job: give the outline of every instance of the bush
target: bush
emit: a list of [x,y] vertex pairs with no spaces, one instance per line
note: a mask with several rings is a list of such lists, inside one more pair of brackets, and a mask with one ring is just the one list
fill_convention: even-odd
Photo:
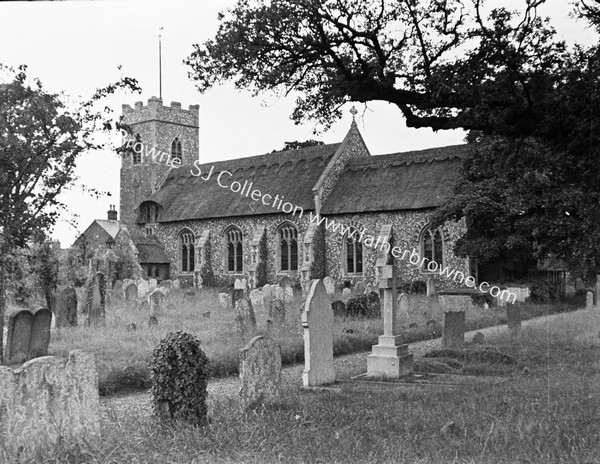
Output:
[[544,281],[545,280],[535,280],[531,282],[530,289],[530,301],[534,303],[541,303],[545,304],[558,302],[561,295],[561,288],[560,283]]
[[352,317],[379,317],[381,313],[380,312],[379,295],[375,292],[371,292],[368,294],[363,294],[357,295],[349,299],[346,304],[346,315]]
[[152,396],[154,411],[161,420],[181,420],[194,425],[204,425],[207,421],[207,401],[208,358],[200,347],[200,342],[196,337],[181,331],[167,334],[154,351],[151,363]]

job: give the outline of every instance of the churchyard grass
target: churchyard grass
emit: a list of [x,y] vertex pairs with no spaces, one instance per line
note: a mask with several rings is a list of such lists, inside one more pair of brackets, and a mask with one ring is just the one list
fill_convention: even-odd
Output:
[[[154,327],[148,327],[149,312],[129,307],[122,303],[107,306],[105,327],[92,328],[85,327],[53,329],[48,354],[62,356],[74,349],[81,349],[95,354],[99,373],[100,392],[103,396],[126,390],[148,389],[150,384],[148,364],[153,350],[167,333],[180,330],[194,334],[201,340],[203,348],[209,358],[212,377],[220,377],[237,374],[239,350],[250,340],[252,334],[238,335],[235,323],[236,312],[232,309],[222,309],[219,305],[217,291],[209,289],[197,292],[195,297],[187,297],[181,292],[169,296],[166,307],[158,315],[159,325]],[[382,332],[382,323],[380,319],[347,318],[336,317],[334,324],[334,356],[370,350]],[[272,333],[282,348],[282,361],[284,365],[304,362],[303,335],[300,318],[302,300],[299,294],[286,312],[286,324]],[[411,295],[411,309],[417,316],[407,321],[407,326],[414,321],[418,326],[404,331],[406,343],[440,336],[442,315],[437,307],[436,299],[428,299],[424,296]],[[467,318],[467,330],[505,323],[504,311],[481,308]],[[574,308],[566,305],[541,305],[527,304],[522,306],[524,319]],[[425,324],[429,320],[436,320],[437,324],[427,328]],[[136,324],[136,330],[127,330],[129,323]],[[202,317],[206,312],[210,312],[210,318]],[[84,318],[80,313],[80,326]]]
[[511,356],[517,361],[509,367],[487,363],[487,373],[509,376],[509,381],[496,385],[480,385],[454,390],[413,389],[401,391],[391,388],[372,387],[338,393],[302,391],[291,387],[286,388],[280,404],[242,414],[236,398],[222,399],[209,398],[210,425],[203,430],[181,425],[160,427],[147,409],[108,409],[103,422],[103,440],[101,448],[85,460],[57,450],[46,462],[136,463],[279,462],[373,463],[378,462],[433,464],[456,463],[499,464],[520,462],[537,463],[600,463],[600,360],[599,315],[591,310],[556,317],[542,325],[525,327],[519,337],[496,336],[487,340],[488,346]]

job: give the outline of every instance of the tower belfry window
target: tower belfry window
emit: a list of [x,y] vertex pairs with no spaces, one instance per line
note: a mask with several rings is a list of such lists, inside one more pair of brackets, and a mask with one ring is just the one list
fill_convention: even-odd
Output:
[[177,159],[182,162],[182,144],[179,138],[175,138],[172,143],[171,148],[171,158],[173,159]]

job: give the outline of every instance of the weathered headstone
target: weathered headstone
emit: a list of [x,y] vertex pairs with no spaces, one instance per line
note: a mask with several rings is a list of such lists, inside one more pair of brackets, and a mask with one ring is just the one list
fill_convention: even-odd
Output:
[[57,328],[70,327],[77,327],[77,293],[73,287],[67,287],[62,290],[59,293],[57,301],[57,309],[56,326]]
[[244,284],[240,278],[236,278],[234,282],[234,289],[237,290],[245,290],[245,288]]
[[341,316],[345,317],[346,315],[346,307],[344,302],[340,300],[336,300],[332,302],[332,308],[335,316]]
[[366,289],[366,285],[364,281],[360,281],[356,283],[354,287],[354,294],[356,295],[360,295],[365,293]]
[[274,293],[273,286],[267,284],[262,287],[263,299],[266,314],[271,315],[272,311],[272,306],[274,298]]
[[159,287],[164,289],[171,290],[173,286],[173,284],[172,280],[168,279],[167,279],[160,282]]
[[294,293],[293,288],[290,286],[284,288],[284,303],[288,305],[292,304],[294,301]]
[[239,375],[241,381],[240,396],[242,407],[246,409],[262,404],[279,400],[281,396],[281,350],[279,345],[268,337],[258,336],[252,339],[244,349],[240,350]]
[[521,316],[520,307],[516,305],[507,305],[507,324],[510,334],[516,334],[520,332],[521,326]]
[[161,289],[158,288],[151,292],[148,298],[150,312],[155,315],[159,313],[164,308],[165,302],[165,296]]
[[88,452],[100,444],[100,408],[98,392],[98,378],[93,355],[78,351],[74,351],[65,359],[46,357],[35,359],[15,370],[8,367],[0,367],[0,434],[3,449],[7,454],[8,462],[40,462],[44,455],[51,455],[58,445],[67,449],[79,448]]
[[585,289],[585,284],[582,278],[581,277],[577,277],[575,281],[575,288],[576,290],[580,290]]
[[335,283],[333,279],[328,276],[323,279],[323,283],[326,289],[327,294],[331,297],[335,294]]
[[179,279],[175,279],[174,281],[173,279],[173,290],[179,290],[181,287],[181,283]]
[[236,303],[236,309],[238,314],[242,319],[243,327],[245,332],[250,331],[254,332],[256,329],[256,320],[252,305],[249,299],[245,298],[240,298]]
[[91,327],[104,326],[105,324],[105,313],[106,281],[103,272],[97,272],[94,276],[93,281],[91,298],[91,302],[87,316],[86,324]]
[[350,288],[344,288],[342,292],[342,301],[347,302],[352,296],[352,292]]
[[222,309],[226,309],[230,307],[230,295],[226,293],[219,293],[218,296],[219,300],[219,304]]
[[31,332],[31,336],[29,344],[29,359],[45,356],[47,356],[50,339],[50,334],[52,315],[51,311],[45,308],[37,310],[34,314]]
[[249,292],[249,296],[252,304],[255,309],[256,311],[256,309],[264,307],[264,304],[263,293],[261,289],[254,289]]
[[285,301],[285,291],[283,287],[279,286],[274,286],[274,299],[277,300]]
[[302,323],[304,330],[305,368],[303,374],[303,386],[312,387],[335,382],[335,373],[333,363],[333,311],[331,307],[331,300],[324,285],[321,280],[314,280],[311,287],[302,315]]
[[272,303],[271,308],[271,312],[269,315],[269,319],[273,321],[275,324],[282,325],[285,323],[285,317],[286,313],[285,304],[282,300],[275,299]]
[[137,281],[138,297],[139,298],[145,298],[149,291],[149,288],[148,281],[144,280],[145,279],[141,279]]
[[594,297],[592,292],[590,291],[589,290],[586,294],[586,307],[589,308],[593,307],[594,305]]
[[383,312],[384,334],[378,338],[378,344],[372,347],[372,353],[367,356],[367,376],[372,377],[396,378],[413,373],[413,355],[408,352],[408,345],[402,343],[399,333],[401,329],[399,315],[408,312],[408,298],[404,293],[397,297],[397,268],[393,265],[380,266],[380,273],[381,279],[378,287],[383,290]]
[[151,278],[148,281],[148,285],[150,293],[151,292],[156,289],[158,284],[157,285],[157,280],[153,278]]
[[12,364],[23,363],[29,359],[29,347],[34,315],[28,310],[22,310],[10,316],[8,320],[8,325],[6,350],[5,360],[6,364]]
[[126,302],[131,302],[136,300],[138,296],[138,291],[137,284],[132,282],[125,288],[125,298]]
[[124,296],[124,292],[123,281],[119,280],[116,280],[113,286],[112,293],[112,297],[114,301],[122,301]]
[[446,311],[444,314],[444,324],[442,332],[442,346],[446,348],[462,348],[464,344],[465,324],[465,311]]

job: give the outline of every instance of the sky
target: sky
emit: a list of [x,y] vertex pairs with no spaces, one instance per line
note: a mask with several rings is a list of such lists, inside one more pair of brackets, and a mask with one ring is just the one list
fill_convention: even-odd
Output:
[[[185,108],[192,104],[200,104],[199,159],[203,162],[218,161],[266,153],[283,147],[285,141],[316,139],[335,144],[343,139],[351,124],[350,104],[344,108],[344,117],[327,131],[315,136],[312,131],[323,129],[314,124],[296,125],[290,120],[294,99],[272,94],[253,97],[250,92],[236,90],[227,82],[201,95],[187,75],[188,69],[182,62],[192,51],[192,45],[212,38],[218,27],[217,14],[236,4],[235,0],[153,1],[120,1],[35,2],[0,2],[0,63],[13,66],[27,64],[29,76],[39,78],[47,90],[85,98],[91,96],[95,89],[117,80],[123,75],[137,78],[142,88],[142,95],[118,93],[106,101],[118,117],[123,103],[132,104],[158,95],[158,32],[162,26],[162,95],[165,106],[176,100]],[[110,204],[119,204],[119,159],[114,152],[101,151],[83,154],[77,166],[78,184],[61,195],[60,199],[67,205],[52,233],[52,238],[60,240],[62,248],[67,247],[96,219],[105,219]],[[442,131],[435,133],[428,129],[407,129],[399,110],[395,106],[380,102],[356,105],[358,126],[371,153],[375,155],[463,143],[464,131]],[[584,24],[568,16],[572,8],[567,0],[550,0],[542,12],[551,17],[560,37],[570,42],[591,43],[598,38]],[[111,196],[94,197],[84,191],[79,185],[111,193]],[[521,1],[511,0],[497,3],[518,6]]]

